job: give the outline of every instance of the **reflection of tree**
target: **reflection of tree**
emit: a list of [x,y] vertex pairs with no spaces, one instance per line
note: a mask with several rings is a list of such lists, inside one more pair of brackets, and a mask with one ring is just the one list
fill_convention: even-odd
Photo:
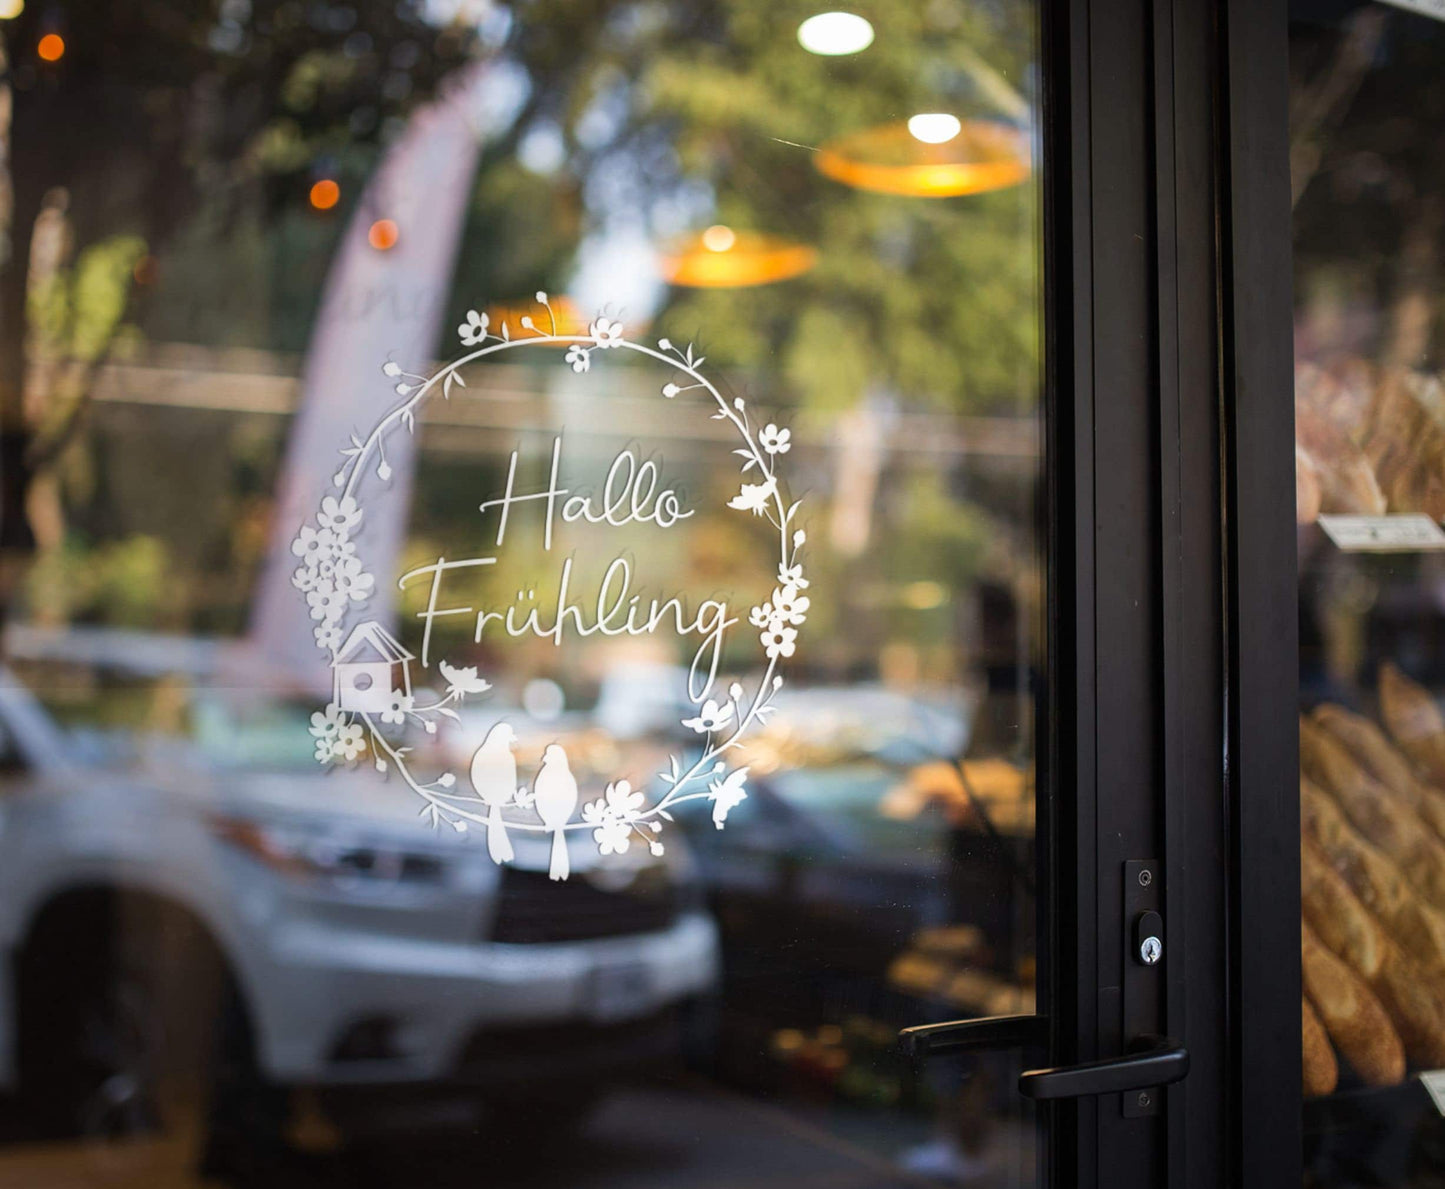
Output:
[[[932,0],[928,5],[865,4],[879,39],[857,58],[827,60],[803,53],[795,42],[800,9],[771,0],[672,0],[668,3],[538,0],[516,7],[506,53],[525,69],[529,83],[516,124],[486,148],[458,265],[454,296],[458,307],[563,289],[587,236],[622,226],[657,239],[716,220],[818,246],[818,267],[794,281],[749,290],[668,292],[653,331],[705,346],[711,362],[767,408],[803,405],[817,424],[876,403],[951,413],[1034,413],[1037,399],[1037,213],[1033,183],[990,194],[942,200],[866,194],[820,176],[811,149],[842,135],[934,109],[990,119],[1027,119],[1034,66],[1033,5]],[[178,0],[119,0],[64,31],[70,51],[52,70],[33,60],[43,5],[0,28],[24,62],[15,126],[16,252],[0,272],[0,320],[7,335],[32,336],[26,351],[0,343],[0,401],[24,488],[5,497],[6,533],[23,523],[13,509],[51,499],[46,541],[66,536],[56,493],[94,373],[129,320],[156,337],[294,350],[303,348],[337,225],[307,210],[305,190],[320,168],[342,180],[343,203],[360,192],[386,123],[428,93],[467,48],[460,36],[419,27],[422,0],[198,5]],[[868,550],[946,525],[984,535],[975,506],[936,473],[961,467],[962,452],[915,464],[928,482],[895,473],[884,446],[882,482],[853,561],[837,561],[839,591],[864,590],[879,561]],[[47,192],[60,204],[45,300],[25,331],[26,272]],[[703,557],[723,587],[758,555],[744,532],[717,538]],[[964,541],[965,574],[938,559],[960,542],[936,540],[937,555],[919,556],[917,579],[965,584],[990,555]],[[195,533],[164,537],[176,570],[224,569],[233,586],[237,557],[204,553]],[[470,500],[447,498],[447,510],[417,521],[420,534],[451,539]],[[205,461],[168,458],[166,477],[144,476],[160,492],[182,490]],[[43,348],[60,365],[28,407],[19,398]],[[207,510],[239,520],[257,485]],[[810,506],[825,545],[824,495]],[[84,317],[80,291],[97,295]]]
[[[937,108],[995,120],[1026,106],[1002,79],[1023,80],[1033,64],[1031,5],[880,5],[880,37],[867,52],[850,59],[823,59],[799,51],[795,35],[800,11],[772,0],[688,0],[667,5],[600,5],[590,0],[549,0],[529,6],[514,49],[536,85],[529,111],[533,134],[561,136],[567,161],[551,178],[552,234],[528,236],[537,263],[555,258],[556,238],[578,233],[575,208],[558,205],[558,194],[578,194],[595,224],[644,227],[655,239],[686,225],[718,221],[744,229],[777,233],[821,248],[818,267],[796,281],[741,290],[674,291],[658,329],[684,341],[702,333],[712,362],[729,367],[778,367],[792,392],[812,406],[851,408],[871,386],[895,390],[954,409],[1033,408],[1037,383],[1036,216],[1031,185],[961,199],[921,199],[865,194],[824,178],[814,169],[813,148],[841,135]],[[549,278],[522,268],[515,239],[503,273],[528,286]],[[571,70],[555,71],[559,55],[577,55]],[[518,193],[529,185],[503,166]]]
[[[13,589],[16,559],[34,540],[51,552],[64,544],[56,471],[75,440],[98,364],[105,358],[137,287],[154,282],[163,247],[202,210],[222,229],[246,223],[244,214],[297,202],[322,162],[363,168],[387,123],[426,95],[468,48],[468,37],[425,25],[420,0],[358,0],[342,4],[257,0],[244,4],[197,4],[184,0],[115,0],[105,4],[30,4],[16,20],[0,23],[0,343],[0,422],[3,426],[4,503],[0,510],[0,542],[7,559],[0,597]],[[66,51],[57,62],[42,62],[33,48],[46,31],[63,35]],[[213,269],[195,287],[204,292],[224,291],[231,278]]]

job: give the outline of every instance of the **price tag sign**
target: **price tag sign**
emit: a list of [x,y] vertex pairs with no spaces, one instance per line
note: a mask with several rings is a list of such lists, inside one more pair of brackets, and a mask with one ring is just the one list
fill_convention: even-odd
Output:
[[1439,20],[1445,21],[1445,0],[1385,0],[1385,2],[1399,8],[1418,13]]
[[1429,516],[1416,514],[1377,516],[1320,515],[1317,521],[1337,547],[1346,552],[1409,552],[1445,549],[1445,531]]
[[1445,1070],[1420,1072],[1419,1076],[1441,1116],[1445,1116]]

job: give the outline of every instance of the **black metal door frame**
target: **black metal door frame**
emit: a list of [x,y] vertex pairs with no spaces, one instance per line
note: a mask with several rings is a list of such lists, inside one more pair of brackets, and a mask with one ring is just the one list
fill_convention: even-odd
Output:
[[[1076,1099],[1051,1108],[1052,1184],[1090,1186],[1182,1184],[1193,1157],[1190,1133],[1215,1100],[1205,1086],[1215,1072],[1186,1025],[1209,1014],[1204,1004],[1184,1004],[1192,963],[1209,948],[1189,922],[1192,835],[1183,790],[1201,766],[1218,787],[1217,709],[1206,681],[1188,680],[1191,665],[1218,672],[1187,615],[1201,610],[1205,635],[1218,630],[1218,548],[1202,553],[1187,542],[1186,512],[1199,512],[1205,538],[1217,530],[1217,483],[1208,473],[1208,441],[1216,441],[1212,73],[1208,53],[1179,52],[1194,36],[1213,41],[1207,5],[1161,0],[1066,0],[1048,9],[1046,131],[1050,175],[1047,235],[1051,325],[1048,346],[1054,429],[1054,537],[1055,781],[1050,859],[1054,874],[1051,1056],[1060,1065],[1117,1056],[1137,1037],[1151,1033],[1181,1037],[1194,1055],[1196,1070],[1150,1105],[1156,1114],[1129,1112],[1121,1095]],[[1166,932],[1163,965],[1146,970],[1131,955],[1125,899],[1139,860],[1162,864],[1160,896]],[[1180,449],[1187,432],[1205,434],[1198,451]]]
[[[1046,0],[1043,11],[1049,632],[1050,654],[1040,765],[1040,1016],[974,1025],[977,1043],[1022,1043],[1046,1028],[1049,1057],[1058,1067],[1120,1057],[1139,1039],[1166,1037],[1189,1051],[1190,1073],[1161,1093],[1064,1098],[1045,1104],[1045,1183],[1069,1188],[1278,1189],[1300,1183],[1296,572],[1294,530],[1286,0]],[[1136,962],[1130,930],[1145,866],[1164,925],[1164,961],[1154,968]]]
[[1229,1183],[1249,1189],[1300,1184],[1302,1171],[1299,925],[1298,656],[1298,593],[1293,446],[1292,250],[1288,128],[1288,16],[1286,0],[1229,0],[1223,99],[1227,202],[1222,205],[1223,338],[1228,630],[1227,802],[1230,819],[1227,895],[1229,907],[1229,1081],[1231,1128]]
[[[1121,994],[1125,970],[1123,902],[1125,862],[1161,857],[1160,580],[1159,451],[1156,412],[1156,227],[1152,171],[1152,53],[1148,0],[1074,0],[1051,9],[1052,101],[1045,109],[1051,138],[1048,237],[1053,323],[1048,345],[1056,451],[1051,469],[1055,482],[1055,702],[1054,941],[1058,958],[1050,999],[1051,1057],[1060,1066],[1121,1055],[1126,1045]],[[1064,1101],[1049,1108],[1053,1185],[1162,1185],[1164,1118],[1124,1119],[1120,1095]],[[1164,1032],[1157,1018],[1140,1032]],[[1175,961],[1171,935],[1165,969]]]
[[[1142,1032],[1178,1037],[1190,1051],[1193,1066],[1153,1117],[1125,1117],[1118,1095],[1056,1104],[1049,1122],[1051,1184],[1074,1186],[1285,1186],[1299,1183],[1295,598],[1292,467],[1291,343],[1285,0],[1059,0],[1045,8],[1046,279],[1051,440],[1051,792],[1046,835],[1048,965],[1042,983],[1052,1059],[1059,1064],[1116,1056]],[[1166,957],[1159,971],[1141,972],[1129,950],[1124,864],[1147,858],[1162,863]]]

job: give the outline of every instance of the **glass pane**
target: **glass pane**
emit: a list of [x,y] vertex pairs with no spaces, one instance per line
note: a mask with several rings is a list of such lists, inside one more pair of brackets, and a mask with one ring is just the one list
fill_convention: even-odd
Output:
[[1038,1178],[1035,1126],[1015,1090],[1018,1054],[987,1053],[916,1068],[897,1049],[900,1026],[1035,1010],[1035,708],[1044,670],[1037,12],[1030,2],[866,4],[850,15],[777,0],[493,3],[488,0],[216,0],[211,4],[2,1],[1,178],[0,387],[15,478],[5,490],[4,671],[0,697],[0,934],[14,981],[0,986],[0,1086],[14,1090],[0,1177],[38,1187],[134,1183],[617,1186],[950,1183],[1028,1185]]
[[1445,885],[1445,652],[1441,652],[1445,444],[1445,325],[1440,272],[1445,258],[1445,183],[1437,151],[1445,130],[1445,27],[1438,4],[1335,4],[1300,0],[1292,5],[1291,103],[1295,249],[1296,443],[1300,573],[1303,1036],[1307,1184],[1325,1186],[1435,1184],[1445,1175],[1445,1124],[1426,1084],[1445,1063]]

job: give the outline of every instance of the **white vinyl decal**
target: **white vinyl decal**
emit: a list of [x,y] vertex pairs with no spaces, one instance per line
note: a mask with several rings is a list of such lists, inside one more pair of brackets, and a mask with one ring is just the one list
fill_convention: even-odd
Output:
[[[746,732],[765,721],[783,684],[779,663],[794,654],[810,603],[800,554],[806,538],[776,467],[791,448],[790,431],[773,423],[754,426],[742,397],[727,399],[701,371],[703,358],[662,338],[654,347],[627,339],[621,322],[599,315],[582,334],[560,334],[546,293],[535,296],[551,325],[546,331],[524,316],[515,337],[506,321],[493,330],[488,315],[471,310],[457,331],[465,353],[429,376],[411,375],[390,361],[382,369],[402,398],[364,438],[353,434],[313,523],[301,527],[291,546],[300,563],[292,579],[315,621],[314,640],[332,668],[332,700],[310,719],[318,763],[353,763],[368,755],[379,773],[394,770],[423,803],[420,812],[434,826],[486,830],[490,857],[499,864],[512,860],[515,832],[551,835],[550,877],[563,880],[570,872],[568,836],[585,830],[602,855],[621,854],[636,841],[660,856],[662,826],[684,802],[706,800],[717,829],[745,797],[748,768],[735,762]],[[364,517],[363,487],[387,483],[386,439],[398,429],[414,435],[418,408],[433,395],[448,400],[466,385],[460,369],[487,356],[538,346],[566,347],[562,362],[579,375],[590,371],[599,352],[629,351],[661,363],[671,372],[659,395],[668,400],[696,391],[735,434],[742,479],[727,508],[767,519],[777,531],[777,565],[771,598],[751,608],[746,621],[758,634],[760,676],[750,691],[739,680],[716,692],[724,632],[737,622],[723,602],[708,598],[689,611],[679,596],[645,604],[627,594],[632,575],[626,556],[612,560],[591,609],[568,599],[571,558],[562,563],[555,619],[548,625],[536,605],[477,613],[474,632],[550,638],[559,648],[565,635],[645,635],[670,621],[678,634],[702,638],[687,677],[690,712],[680,725],[698,738],[695,760],[672,754],[653,799],[626,779],[609,780],[594,794],[580,788],[561,744],[549,744],[529,782],[519,779],[511,724],[495,723],[472,757],[465,787],[450,770],[428,779],[413,771],[404,737],[409,728],[435,735],[466,697],[485,694],[492,686],[474,667],[437,660],[444,691],[425,700],[413,691],[413,662],[428,670],[434,620],[473,612],[472,607],[439,606],[445,576],[495,562],[497,557],[442,558],[402,575],[398,584],[427,591],[420,659],[375,620],[351,621],[375,588],[356,540]],[[648,522],[664,530],[693,515],[673,489],[662,489],[657,465],[624,450],[615,457],[600,506],[558,485],[564,436],[553,439],[551,481],[545,491],[516,494],[517,451],[513,452],[504,496],[481,503],[479,511],[497,510],[496,546],[504,547],[510,512],[525,501],[545,500],[545,549],[551,550],[553,520],[614,525]]]

